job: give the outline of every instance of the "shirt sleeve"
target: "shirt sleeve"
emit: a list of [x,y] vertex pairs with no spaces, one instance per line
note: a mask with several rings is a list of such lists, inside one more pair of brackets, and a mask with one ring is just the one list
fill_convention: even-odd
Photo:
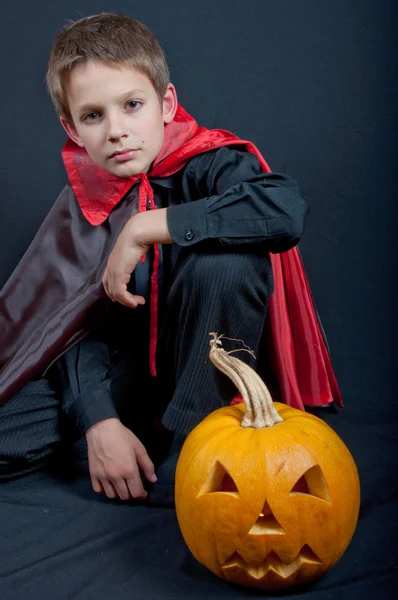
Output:
[[185,168],[182,178],[182,198],[168,208],[167,215],[169,231],[173,242],[181,246],[188,246],[210,238],[218,239],[222,245],[231,245],[261,243],[266,245],[267,251],[274,253],[283,252],[292,248],[298,243],[303,233],[308,210],[308,205],[301,195],[297,183],[290,177],[277,173],[264,173],[256,156],[248,152],[225,147],[195,157]]
[[63,411],[74,421],[82,433],[86,432],[91,426],[104,419],[119,417],[111,397],[109,369],[110,371],[110,358],[108,344],[98,333],[92,333],[65,353],[57,362],[57,369],[61,376],[62,390],[61,398]]

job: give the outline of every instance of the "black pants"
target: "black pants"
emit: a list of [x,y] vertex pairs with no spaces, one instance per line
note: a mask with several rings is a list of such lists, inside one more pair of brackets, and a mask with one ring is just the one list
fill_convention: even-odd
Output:
[[[128,401],[131,397],[131,387],[140,378],[140,415],[144,406],[151,407],[155,395],[160,404],[164,403],[163,425],[169,430],[186,434],[213,410],[229,403],[237,391],[227,377],[218,371],[209,360],[209,332],[213,331],[243,341],[256,353],[258,352],[270,296],[273,290],[273,280],[269,256],[259,247],[226,249],[214,242],[202,242],[192,249],[169,247],[169,260],[165,258],[166,280],[171,283],[163,289],[163,300],[160,307],[157,355],[158,377],[150,382],[143,364],[129,365],[128,374],[118,369],[111,375],[115,404],[123,421],[128,426],[135,421],[129,418]],[[77,435],[65,423],[57,387],[52,379],[51,370],[47,376],[31,382],[0,408],[0,479],[34,470],[52,459],[65,440],[73,440]],[[257,362],[247,353],[240,353],[240,358],[255,368]],[[239,347],[230,342],[229,348]],[[131,411],[138,411],[136,403]]]

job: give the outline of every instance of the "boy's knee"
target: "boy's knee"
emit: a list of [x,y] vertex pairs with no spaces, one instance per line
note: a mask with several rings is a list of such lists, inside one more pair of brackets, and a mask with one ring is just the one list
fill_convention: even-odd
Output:
[[192,257],[193,281],[195,288],[204,289],[212,289],[215,285],[222,295],[233,294],[242,290],[250,294],[251,292],[269,297],[273,291],[273,282],[271,262],[267,253],[257,251],[229,249],[225,250],[223,246],[221,251],[205,252],[195,252]]
[[46,380],[32,381],[0,408],[0,479],[21,475],[37,469],[50,462],[60,441],[59,420],[60,408],[59,401]]

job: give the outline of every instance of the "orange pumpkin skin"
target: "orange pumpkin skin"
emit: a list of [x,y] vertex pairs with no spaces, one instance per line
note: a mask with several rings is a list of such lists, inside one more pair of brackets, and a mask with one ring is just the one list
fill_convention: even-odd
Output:
[[275,589],[306,582],[322,575],[339,560],[351,540],[357,523],[360,501],[360,489],[358,473],[352,456],[338,435],[319,418],[280,403],[273,404],[284,422],[263,429],[243,428],[241,422],[246,410],[244,403],[216,410],[202,421],[189,435],[182,449],[176,472],[176,510],[180,529],[187,545],[197,560],[221,578],[238,584],[266,589]]

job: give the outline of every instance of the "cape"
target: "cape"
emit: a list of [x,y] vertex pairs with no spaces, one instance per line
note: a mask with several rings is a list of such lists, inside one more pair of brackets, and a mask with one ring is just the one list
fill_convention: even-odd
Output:
[[[85,150],[68,140],[61,152],[70,183],[61,193],[25,254],[0,294],[0,404],[4,403],[34,377],[41,376],[55,360],[89,333],[106,313],[111,302],[104,292],[101,280],[111,250],[125,223],[137,210],[131,190],[137,190],[139,197],[138,210],[156,209],[148,177],[168,177],[183,168],[191,158],[201,153],[225,146],[233,146],[255,154],[265,172],[271,171],[257,147],[225,130],[209,130],[201,126],[179,105],[174,121],[165,126],[164,144],[149,173],[127,178],[114,176],[93,163]],[[342,399],[332,367],[327,342],[312,296],[299,251],[297,247],[280,254],[271,254],[275,290],[271,297],[264,331],[270,358],[279,381],[281,400],[291,406],[304,410],[304,405],[319,406],[335,402],[342,407]],[[157,332],[157,275],[159,252],[155,245],[150,298],[150,366],[152,374],[156,373],[155,356]]]

